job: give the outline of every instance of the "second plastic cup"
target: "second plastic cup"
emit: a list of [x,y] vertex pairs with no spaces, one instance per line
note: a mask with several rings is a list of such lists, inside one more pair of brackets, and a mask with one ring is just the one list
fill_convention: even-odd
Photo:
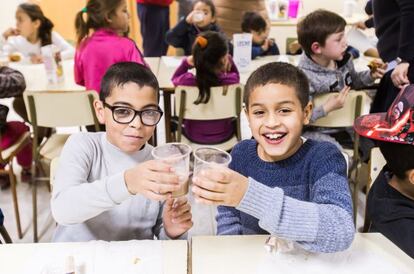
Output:
[[172,192],[172,197],[174,198],[182,196],[187,194],[189,185],[188,184],[189,173],[190,165],[190,161],[191,147],[185,144],[179,143],[169,143],[153,148],[152,152],[152,156],[157,160],[159,160],[171,165],[174,169],[179,178],[180,189],[178,191]]
[[197,177],[198,173],[205,169],[213,169],[221,166],[226,168],[232,159],[230,154],[220,149],[212,147],[199,147],[194,152],[194,170],[193,174]]

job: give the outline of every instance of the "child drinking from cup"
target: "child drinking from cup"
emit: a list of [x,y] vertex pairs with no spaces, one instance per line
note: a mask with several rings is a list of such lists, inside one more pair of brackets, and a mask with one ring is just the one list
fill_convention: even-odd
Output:
[[174,47],[179,48],[183,48],[185,56],[191,55],[193,45],[197,36],[202,32],[207,31],[213,31],[220,32],[220,29],[216,23],[215,12],[215,6],[211,0],[198,0],[193,3],[193,8],[192,13],[188,14],[186,18],[182,18],[178,24],[172,29],[168,31],[166,35],[166,39],[167,43]]

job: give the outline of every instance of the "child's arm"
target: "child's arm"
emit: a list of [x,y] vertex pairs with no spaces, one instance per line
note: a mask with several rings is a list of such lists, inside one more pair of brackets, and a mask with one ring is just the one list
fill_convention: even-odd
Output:
[[189,42],[188,39],[187,34],[191,25],[187,23],[185,18],[183,18],[175,27],[169,30],[166,34],[166,43],[170,45],[177,48],[185,48]]
[[91,182],[88,181],[89,175],[97,165],[102,165],[102,162],[93,162],[96,149],[96,144],[85,138],[84,134],[74,134],[67,141],[61,153],[51,200],[51,208],[53,216],[58,223],[65,225],[81,223],[94,217],[120,204],[127,199],[136,194],[142,195],[153,200],[164,200],[168,197],[170,192],[178,190],[178,176],[170,172],[171,168],[164,164],[153,161],[144,162],[129,170],[111,174],[107,176]]
[[252,45],[252,59],[254,59],[262,55],[264,51],[261,46],[256,46]]
[[52,32],[52,43],[58,47],[60,51],[62,60],[63,59],[70,59],[74,57],[75,51],[74,47],[67,42],[60,34],[56,32]]
[[[195,184],[193,190],[197,201],[210,204],[233,206],[237,209],[258,219],[259,226],[271,234],[298,242],[303,248],[315,252],[335,252],[348,248],[352,242],[354,235],[354,226],[352,218],[352,206],[346,174],[346,164],[342,155],[332,144],[325,144],[315,155],[315,164],[309,175],[316,179],[310,191],[309,201],[297,200],[286,195],[280,187],[271,188],[256,181],[252,178],[247,178],[229,169],[217,169],[209,171],[192,180]],[[321,174],[324,170],[325,174]]]
[[83,67],[83,63],[81,57],[81,51],[78,49],[75,54],[74,63],[74,75],[75,83],[82,86],[85,86],[84,72]]
[[221,84],[226,85],[231,84],[235,84],[240,82],[240,75],[236,65],[235,64],[231,56],[229,54],[228,56],[227,63],[225,66],[228,70],[227,72],[223,73],[220,74],[220,80]]
[[269,48],[267,54],[268,55],[279,55],[280,53],[280,52],[277,45],[275,40],[273,39],[269,39]]
[[345,65],[349,68],[348,69],[352,80],[352,89],[360,89],[366,87],[372,86],[374,83],[376,78],[382,78],[380,77],[374,77],[370,70],[366,70],[358,72],[355,69],[352,59]]
[[317,107],[313,110],[311,118],[311,122],[313,122],[320,118],[321,118],[327,115],[332,111],[339,109],[340,109],[344,106],[345,102],[350,90],[350,86],[346,86],[338,93],[340,94],[330,96],[324,104]]
[[193,66],[192,60],[192,56],[183,59],[180,65],[176,70],[173,76],[172,77],[172,81],[174,85],[175,86],[179,85],[190,86],[194,86],[196,85],[196,81],[195,77],[192,73],[188,72]]

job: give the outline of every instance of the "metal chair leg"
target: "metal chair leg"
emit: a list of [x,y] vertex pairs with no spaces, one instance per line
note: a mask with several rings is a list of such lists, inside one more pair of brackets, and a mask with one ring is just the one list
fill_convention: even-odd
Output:
[[16,221],[18,235],[19,239],[22,239],[23,236],[21,227],[21,223],[20,218],[18,201],[17,194],[16,183],[16,179],[11,162],[9,165],[9,175],[11,186],[12,195],[14,210]]
[[32,181],[32,199],[33,217],[33,240],[35,243],[38,242],[38,238],[37,215],[37,181],[35,177],[34,177]]

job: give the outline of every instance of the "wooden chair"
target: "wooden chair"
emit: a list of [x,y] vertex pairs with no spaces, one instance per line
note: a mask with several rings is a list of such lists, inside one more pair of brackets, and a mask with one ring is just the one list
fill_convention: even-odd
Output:
[[227,151],[231,150],[236,143],[241,140],[240,115],[242,105],[241,101],[242,91],[242,86],[239,84],[227,86],[211,88],[211,95],[208,103],[195,105],[193,102],[198,98],[198,87],[177,86],[175,92],[175,105],[178,112],[178,126],[176,140],[190,145],[194,149],[201,146],[205,146],[207,144],[200,144],[192,142],[185,137],[182,132],[182,127],[184,119],[199,120],[214,120],[219,119],[234,118],[236,122],[236,131],[234,136],[229,140],[219,144],[209,145]]
[[[368,197],[368,194],[370,189],[372,185],[375,181],[382,169],[386,164],[386,161],[379,148],[377,147],[373,147],[370,152],[369,169],[368,180],[366,186],[366,193],[367,193],[366,197]],[[367,205],[366,203],[365,217],[364,221],[363,232],[368,232],[371,224],[371,222],[367,214]]]
[[[353,127],[355,119],[365,113],[364,109],[366,104],[367,96],[364,91],[350,91],[343,108],[331,112],[326,116],[315,121],[310,125],[313,126],[328,128],[348,128]],[[360,162],[359,149],[359,135],[355,133],[354,136],[354,142],[352,150],[343,149],[343,151],[352,158],[352,166],[348,165],[349,175],[348,175],[350,182],[354,185],[353,198],[353,203],[354,221],[356,221],[357,208],[358,204],[358,200],[357,196],[359,187],[357,177],[358,166]],[[338,93],[326,93],[314,97],[313,99],[314,107],[321,106],[330,96],[334,96]]]
[[[13,145],[6,149],[2,149],[0,146],[0,163],[6,167],[0,169],[0,174],[8,174],[10,180],[12,195],[14,209],[16,221],[18,236],[20,240],[23,237],[20,218],[16,185],[16,177],[14,173],[13,166],[13,161],[18,152],[20,152],[26,145],[30,143],[30,134],[31,133],[27,132],[21,136]],[[0,141],[1,139],[1,133],[0,135]]]
[[[12,243],[12,241],[7,231],[4,226],[4,216],[2,211],[0,207],[0,234],[2,238],[5,243]],[[0,245],[2,243],[1,239],[0,241]]]
[[38,241],[37,232],[37,187],[36,185],[38,181],[45,181],[50,182],[50,178],[48,177],[43,165],[50,166],[51,160],[59,155],[69,135],[70,134],[53,134],[45,140],[39,140],[38,127],[48,127],[52,128],[61,127],[70,127],[94,125],[96,130],[99,131],[99,124],[93,106],[93,100],[99,97],[95,91],[46,91],[44,92],[25,92],[24,97],[29,119],[33,127],[33,147],[34,169],[32,181],[33,213],[34,243]]

